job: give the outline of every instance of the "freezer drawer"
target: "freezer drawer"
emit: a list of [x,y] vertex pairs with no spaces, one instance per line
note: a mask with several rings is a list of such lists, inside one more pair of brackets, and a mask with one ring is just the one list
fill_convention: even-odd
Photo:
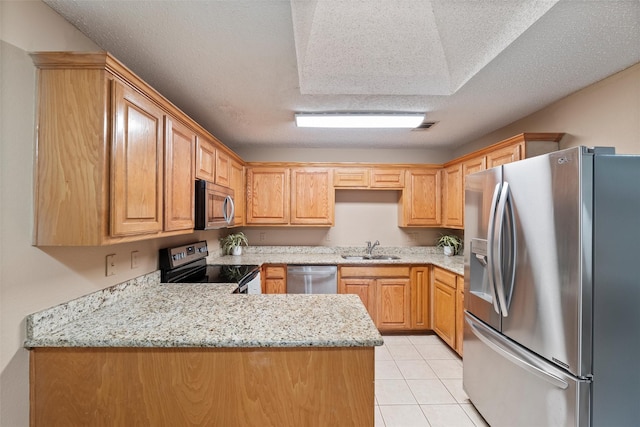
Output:
[[465,313],[463,373],[463,387],[473,404],[492,427],[561,426],[590,426],[590,402],[591,382],[574,377],[527,350],[517,345],[469,314]]
[[337,266],[315,265],[287,265],[287,293],[308,294],[333,294],[337,293]]

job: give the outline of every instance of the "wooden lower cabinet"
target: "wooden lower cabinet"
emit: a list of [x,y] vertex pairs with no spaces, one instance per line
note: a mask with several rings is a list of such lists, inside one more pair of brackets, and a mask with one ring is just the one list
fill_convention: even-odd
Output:
[[464,278],[461,276],[457,276],[456,283],[457,283],[456,300],[456,342],[455,349],[458,354],[462,357],[463,351],[463,342],[464,320]]
[[[463,305],[463,281],[462,277],[443,269],[433,266],[433,302],[432,306],[433,310],[433,330],[453,349],[457,351],[461,354],[462,340],[462,321]],[[457,288],[460,283],[460,289]]]
[[266,264],[262,266],[263,287],[262,288],[263,293],[270,294],[286,294],[286,265]]
[[345,347],[339,348],[39,348],[30,351],[30,426],[129,426],[140,425],[163,426],[374,426],[374,347]]
[[359,295],[368,311],[377,328],[381,331],[429,330],[428,296],[429,294],[428,267],[419,267],[399,266],[340,266],[339,293],[349,293]]

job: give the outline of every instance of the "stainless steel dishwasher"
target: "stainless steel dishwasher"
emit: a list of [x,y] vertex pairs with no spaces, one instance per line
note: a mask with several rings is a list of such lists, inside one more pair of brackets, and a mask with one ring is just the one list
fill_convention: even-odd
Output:
[[333,294],[337,293],[337,266],[319,265],[287,265],[287,293],[308,294]]

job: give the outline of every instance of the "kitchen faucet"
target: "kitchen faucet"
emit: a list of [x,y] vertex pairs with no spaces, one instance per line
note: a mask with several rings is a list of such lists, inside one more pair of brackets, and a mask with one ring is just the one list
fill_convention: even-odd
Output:
[[372,255],[372,251],[373,251],[375,247],[380,245],[380,243],[377,239],[373,244],[369,241],[365,242],[367,243],[367,247],[366,249],[368,257],[371,257]]

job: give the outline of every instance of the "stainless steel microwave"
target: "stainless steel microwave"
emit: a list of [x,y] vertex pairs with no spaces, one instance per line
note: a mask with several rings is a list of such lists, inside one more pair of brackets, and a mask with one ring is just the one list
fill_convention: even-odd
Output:
[[225,228],[234,225],[235,208],[234,203],[234,192],[232,189],[225,187],[203,180],[195,180],[195,230],[204,230]]

